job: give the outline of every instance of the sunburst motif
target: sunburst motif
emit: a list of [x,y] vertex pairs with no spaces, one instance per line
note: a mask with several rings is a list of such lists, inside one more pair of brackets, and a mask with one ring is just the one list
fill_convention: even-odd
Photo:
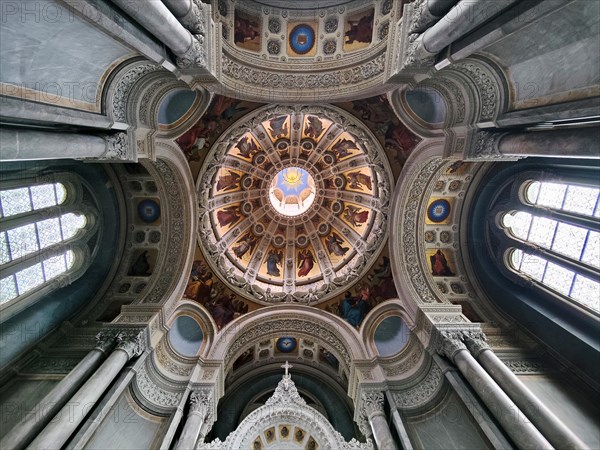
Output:
[[282,174],[283,181],[287,188],[291,190],[296,191],[302,186],[302,182],[303,174],[299,169],[295,168],[288,168],[283,171]]

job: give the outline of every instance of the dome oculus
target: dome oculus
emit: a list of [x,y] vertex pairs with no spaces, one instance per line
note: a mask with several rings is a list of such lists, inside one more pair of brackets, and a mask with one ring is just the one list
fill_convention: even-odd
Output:
[[297,167],[291,167],[282,170],[276,174],[272,181],[269,191],[269,197],[272,205],[276,211],[283,215],[293,217],[301,214],[307,211],[313,203],[315,198],[315,185],[313,177],[305,170]]

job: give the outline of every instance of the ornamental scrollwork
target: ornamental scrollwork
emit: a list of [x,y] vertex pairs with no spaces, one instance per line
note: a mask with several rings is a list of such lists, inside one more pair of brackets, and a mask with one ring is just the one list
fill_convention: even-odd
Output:
[[415,387],[402,391],[395,391],[391,393],[397,408],[413,408],[427,403],[440,389],[443,381],[443,375],[441,370],[437,365],[433,365],[425,378],[418,383]]

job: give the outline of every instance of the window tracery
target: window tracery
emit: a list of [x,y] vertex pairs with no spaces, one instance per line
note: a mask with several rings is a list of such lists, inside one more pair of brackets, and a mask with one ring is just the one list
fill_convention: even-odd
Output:
[[56,182],[46,182],[33,178],[21,180],[10,180],[0,185],[0,215],[2,222],[0,229],[0,305],[8,306],[24,296],[36,295],[42,288],[45,293],[67,282],[67,278],[82,270],[86,264],[87,249],[84,244],[96,231],[96,210],[83,199],[83,187],[77,177],[71,174],[63,173],[56,176]]
[[532,281],[539,287],[566,298],[584,308],[600,315],[600,213],[599,194],[600,190],[596,187],[552,181],[527,180],[521,183],[518,193],[520,204],[518,209],[507,212],[502,210],[499,224],[509,238],[509,247],[505,254],[505,263],[509,269],[520,276]]

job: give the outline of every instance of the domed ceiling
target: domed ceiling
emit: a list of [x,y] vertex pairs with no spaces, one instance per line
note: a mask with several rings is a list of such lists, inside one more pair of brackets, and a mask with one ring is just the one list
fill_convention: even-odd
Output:
[[392,173],[380,143],[363,124],[351,115],[336,107],[267,106],[254,111],[233,124],[215,143],[205,161],[197,185],[200,208],[199,242],[209,264],[238,294],[265,304],[286,301],[314,303],[326,300],[347,289],[369,269],[386,241],[389,198],[392,187]]

